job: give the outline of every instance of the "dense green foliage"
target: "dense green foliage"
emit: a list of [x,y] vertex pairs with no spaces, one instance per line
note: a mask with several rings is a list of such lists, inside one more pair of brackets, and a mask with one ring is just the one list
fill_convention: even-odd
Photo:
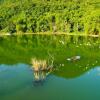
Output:
[[41,32],[57,32],[76,33],[81,33],[92,34],[96,34],[96,35],[100,33],[100,4],[99,0],[1,0],[0,7],[0,31],[3,32],[8,32],[12,33],[19,32],[34,32],[32,33]]

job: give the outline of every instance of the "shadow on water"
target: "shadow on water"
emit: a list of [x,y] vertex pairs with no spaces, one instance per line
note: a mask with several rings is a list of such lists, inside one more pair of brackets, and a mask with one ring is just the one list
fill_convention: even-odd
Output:
[[34,72],[34,76],[33,85],[36,86],[40,86],[44,85],[44,81],[45,82],[47,76],[45,71],[36,71],[38,72]]

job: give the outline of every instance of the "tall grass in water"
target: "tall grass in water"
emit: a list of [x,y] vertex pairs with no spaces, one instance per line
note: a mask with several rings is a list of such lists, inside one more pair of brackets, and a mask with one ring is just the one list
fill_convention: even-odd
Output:
[[46,78],[50,73],[51,71],[51,67],[48,65],[47,60],[39,60],[35,58],[33,58],[32,61],[32,67],[34,71],[34,76],[35,82],[34,80],[34,85],[37,85],[43,83]]
[[47,61],[45,60],[38,60],[35,58],[33,58],[32,61],[32,67],[34,70],[35,71],[44,71],[48,69]]

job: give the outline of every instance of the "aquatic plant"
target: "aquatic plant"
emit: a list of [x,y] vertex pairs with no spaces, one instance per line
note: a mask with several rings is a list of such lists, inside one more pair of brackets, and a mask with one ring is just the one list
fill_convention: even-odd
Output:
[[40,65],[41,65],[40,69],[43,70],[47,70],[48,65],[46,60],[40,60]]
[[40,62],[35,59],[32,59],[32,66],[34,70],[35,71],[39,71],[40,69]]
[[36,71],[46,71],[48,67],[47,65],[47,61],[45,60],[39,60],[35,58],[32,58],[32,66],[35,72]]

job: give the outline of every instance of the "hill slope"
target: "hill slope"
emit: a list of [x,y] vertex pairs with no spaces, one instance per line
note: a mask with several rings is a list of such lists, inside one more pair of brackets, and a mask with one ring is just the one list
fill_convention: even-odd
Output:
[[81,0],[23,0],[1,0],[0,7],[0,31],[3,32],[8,32],[12,33],[17,32],[48,32],[46,31],[55,32],[60,32],[73,33],[71,32],[80,33],[95,34],[99,34],[100,32],[100,4],[99,0],[85,0],[87,1]]

